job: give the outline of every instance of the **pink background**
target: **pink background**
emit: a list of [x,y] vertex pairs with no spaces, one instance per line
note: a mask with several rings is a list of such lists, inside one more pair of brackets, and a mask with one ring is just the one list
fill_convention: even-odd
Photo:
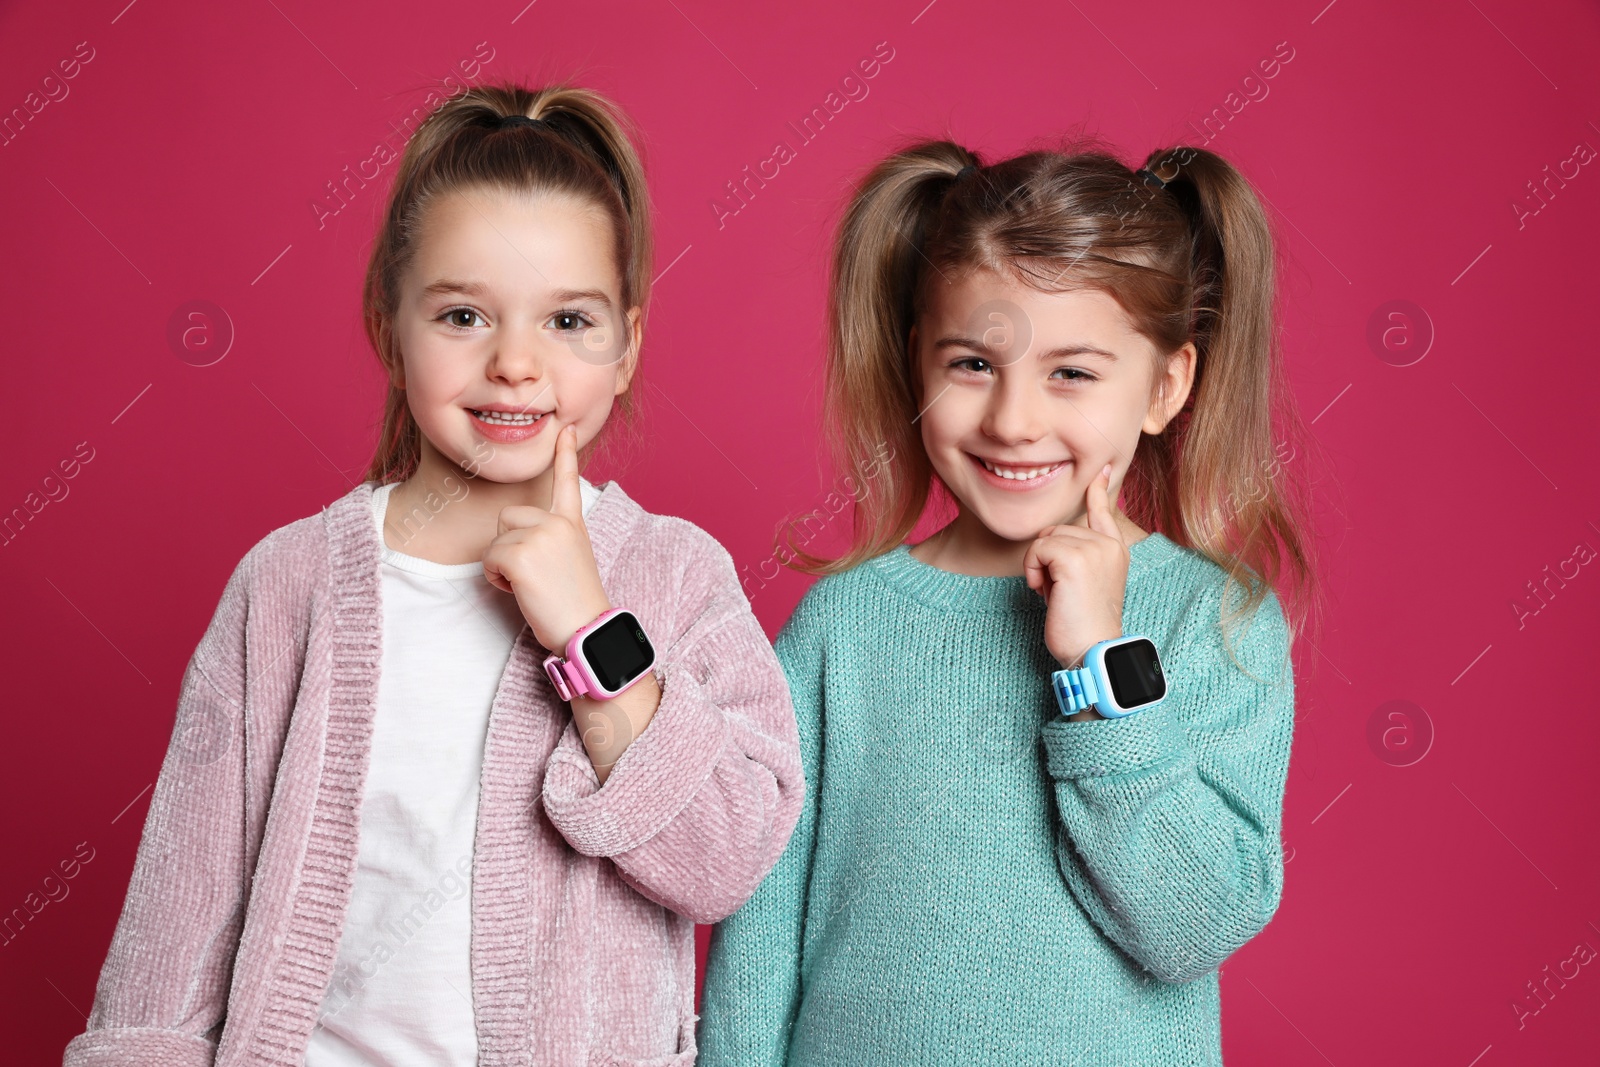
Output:
[[[636,4],[335,5],[283,0],[226,8],[112,1],[9,9],[0,15],[0,110],[64,89],[0,148],[7,317],[0,514],[25,504],[83,441],[94,457],[0,547],[7,687],[0,764],[0,914],[20,906],[82,842],[94,857],[0,952],[0,1018],[10,1063],[51,1064],[83,1022],[124,891],[187,660],[240,556],[271,529],[318,510],[358,480],[371,454],[382,384],[358,321],[360,274],[392,166],[319,230],[312,203],[383,141],[400,146],[391,126],[477,53],[484,79],[568,76],[615,96],[645,129],[662,276],[645,336],[646,449],[614,474],[647,508],[690,516],[756,574],[780,519],[820,506],[831,482],[817,451],[826,248],[850,181],[907,135],[949,132],[993,161],[1083,120],[1137,162],[1153,147],[1199,142],[1230,157],[1257,185],[1287,240],[1283,335],[1295,392],[1331,462],[1318,497],[1332,608],[1322,646],[1297,645],[1298,722],[1286,804],[1287,887],[1279,915],[1223,968],[1227,1062],[1236,1065],[1593,1063],[1600,1016],[1600,963],[1584,966],[1519,1025],[1513,1003],[1585,945],[1600,950],[1600,800],[1592,672],[1600,609],[1600,531],[1591,328],[1600,167],[1572,162],[1539,211],[1527,184],[1600,145],[1600,20],[1591,4],[1471,0],[1463,4],[1069,3],[723,4],[694,0]],[[165,337],[174,310],[199,298],[224,308],[236,334],[224,359],[203,368],[180,361]],[[1374,313],[1395,299],[1418,305],[1433,324],[1425,357],[1407,366],[1367,341]],[[812,143],[800,145],[787,125],[817,106],[882,41],[894,55]],[[797,157],[720,228],[712,203],[782,138]],[[752,590],[754,610],[774,634],[807,583],[789,572]],[[1369,741],[1372,716],[1395,700],[1412,703],[1411,734]],[[44,81],[86,40],[94,55],[69,81]],[[1246,81],[1283,41],[1294,53],[1270,81]],[[1435,737],[1420,762],[1391,764],[1415,739],[1425,718]],[[1228,116],[1207,142],[1195,129],[1215,107]]]

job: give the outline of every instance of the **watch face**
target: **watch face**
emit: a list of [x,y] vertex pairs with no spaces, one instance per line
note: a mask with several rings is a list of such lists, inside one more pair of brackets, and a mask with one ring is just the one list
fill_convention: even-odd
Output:
[[623,611],[585,637],[582,643],[583,657],[596,678],[607,691],[615,692],[630,682],[650,666],[654,658],[654,652],[639,622],[631,612]]
[[1113,698],[1121,708],[1131,710],[1163,699],[1167,691],[1165,679],[1154,644],[1149,639],[1141,638],[1133,641],[1107,649],[1104,655],[1104,667],[1111,684]]

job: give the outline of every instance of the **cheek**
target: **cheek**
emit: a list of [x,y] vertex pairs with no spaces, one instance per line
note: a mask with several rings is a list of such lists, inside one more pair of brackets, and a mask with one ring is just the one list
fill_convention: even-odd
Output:
[[951,440],[948,424],[935,412],[939,405],[935,404],[919,418],[918,426],[922,442],[926,451],[936,464],[943,461],[943,456]]
[[401,344],[401,364],[404,370],[408,390],[420,398],[449,394],[460,385],[459,361],[450,358],[450,353],[442,352],[426,337],[417,337]]
[[[947,484],[971,474],[960,444],[964,437],[959,420],[952,419],[947,412],[945,418],[936,420],[928,418],[934,413],[931,408],[918,423],[921,428],[923,446],[934,472]],[[940,401],[932,407],[938,409],[944,402]]]
[[619,372],[613,367],[570,366],[557,376],[553,376],[552,388],[556,395],[556,407],[567,409],[567,417],[597,429],[606,419],[616,399],[615,391]]
[[978,429],[983,419],[983,402],[978,396],[956,389],[950,389],[941,394],[936,392],[929,397],[936,397],[922,412],[919,421],[925,443],[931,451],[937,449],[947,451],[959,448],[962,442]]
[[419,423],[431,426],[439,425],[446,412],[453,407],[462,390],[440,380],[439,376],[423,368],[417,373],[408,373],[406,394],[413,416]]
[[1108,439],[1115,442],[1118,449],[1123,448],[1123,441],[1136,436],[1145,412],[1126,396],[1103,392],[1084,392],[1067,395],[1053,419],[1055,434],[1079,455],[1094,455],[1108,450]]

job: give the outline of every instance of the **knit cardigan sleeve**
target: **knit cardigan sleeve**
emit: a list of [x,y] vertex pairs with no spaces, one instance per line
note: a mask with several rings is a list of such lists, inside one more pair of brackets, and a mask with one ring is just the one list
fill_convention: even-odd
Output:
[[1167,983],[1187,982],[1209,973],[1267,924],[1279,904],[1283,883],[1281,813],[1292,731],[1294,688],[1288,633],[1276,595],[1270,591],[1243,634],[1234,633],[1234,657],[1222,647],[1218,619],[1221,585],[1198,597],[1182,629],[1196,636],[1163,657],[1171,693],[1161,705],[1123,718],[1082,721],[1053,720],[1041,728],[1060,818],[1056,843],[1057,861],[1072,893],[1099,929],[1151,974]]
[[579,853],[610,858],[624,881],[651,901],[702,924],[717,922],[745,902],[782,853],[800,811],[804,789],[789,689],[773,648],[745,598],[730,555],[708,535],[693,528],[694,536],[679,563],[683,576],[674,591],[671,632],[650,634],[657,648],[661,701],[649,724],[628,744],[602,787],[574,724],[569,721],[547,765],[541,795],[551,823]]
[[821,790],[823,746],[825,655],[817,592],[823,583],[816,584],[806,596],[776,638],[775,648],[791,685],[807,789],[800,818],[783,856],[747,903],[712,931],[702,993],[702,1015],[697,1038],[700,1067],[783,1067],[801,996],[804,928]]
[[86,1031],[73,1039],[64,1052],[64,1067],[208,1067],[213,1063],[226,1011],[232,967],[244,913],[244,766],[245,640],[252,553],[237,566],[183,675],[173,731],[152,795],[126,896],[100,976]]

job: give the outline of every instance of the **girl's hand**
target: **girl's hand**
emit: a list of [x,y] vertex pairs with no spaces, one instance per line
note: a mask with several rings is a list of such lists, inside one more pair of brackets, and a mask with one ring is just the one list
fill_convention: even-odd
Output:
[[1085,515],[1076,523],[1046,527],[1031,544],[1023,560],[1028,585],[1046,597],[1045,642],[1052,655],[1064,668],[1081,666],[1081,657],[1094,643],[1122,636],[1122,613],[1130,553],[1111,511],[1108,493],[1112,466],[1108,464],[1087,488]]
[[545,649],[562,655],[572,635],[612,606],[602,584],[584,522],[576,450],[577,427],[568,425],[558,435],[553,462],[552,501],[548,510],[530,506],[510,506],[500,510],[498,534],[483,554],[485,576],[497,589],[513,593],[535,637]]

